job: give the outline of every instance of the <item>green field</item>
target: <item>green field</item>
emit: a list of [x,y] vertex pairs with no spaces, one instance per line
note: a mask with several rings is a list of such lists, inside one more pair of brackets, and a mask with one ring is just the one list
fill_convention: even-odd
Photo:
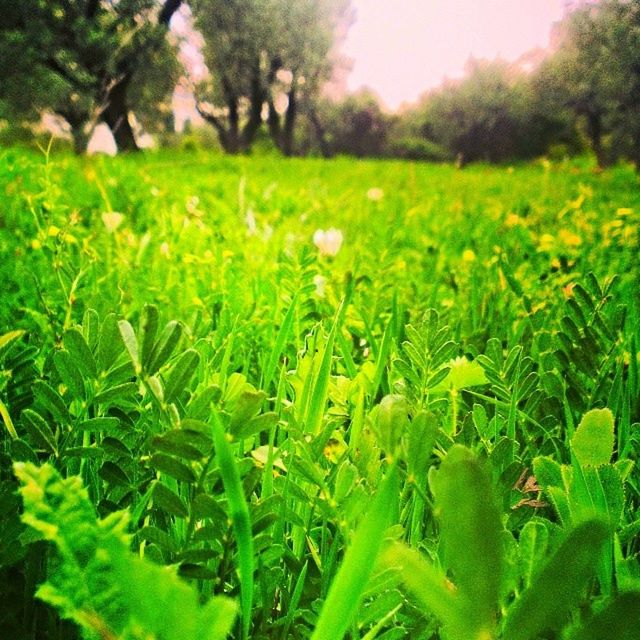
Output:
[[[640,639],[640,474],[635,463],[640,447],[640,193],[637,174],[626,165],[598,173],[586,159],[499,167],[434,165],[391,161],[284,159],[274,156],[228,158],[209,153],[165,151],[138,156],[81,158],[8,149],[0,153],[0,637],[14,639],[191,640],[233,638],[516,640]],[[340,230],[343,241],[325,248],[316,231]]]

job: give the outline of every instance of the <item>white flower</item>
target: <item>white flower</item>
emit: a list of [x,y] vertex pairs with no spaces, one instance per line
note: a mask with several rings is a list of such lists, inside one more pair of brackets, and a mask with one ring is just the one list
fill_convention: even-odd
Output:
[[315,293],[318,297],[322,298],[325,296],[326,278],[320,274],[316,274],[313,279],[316,288]]
[[381,200],[384,196],[384,192],[381,188],[374,187],[367,190],[367,197],[370,201],[377,202]]
[[108,233],[112,233],[116,231],[119,226],[120,226],[124,219],[124,215],[121,213],[112,211],[103,213],[101,217],[103,222],[104,223]]
[[335,228],[331,228],[326,231],[319,229],[313,234],[313,241],[322,256],[335,256],[340,249],[343,241],[343,235],[341,231]]

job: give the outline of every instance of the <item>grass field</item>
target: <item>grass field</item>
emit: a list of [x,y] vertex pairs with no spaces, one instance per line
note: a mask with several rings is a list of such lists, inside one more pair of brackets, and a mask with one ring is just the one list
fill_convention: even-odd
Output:
[[640,447],[640,192],[636,173],[624,166],[597,174],[586,160],[505,167],[432,165],[407,162],[223,157],[206,153],[167,152],[118,158],[83,158],[0,150],[0,584],[2,637],[188,640],[234,638],[521,640],[637,639],[640,626],[640,475],[635,463]]

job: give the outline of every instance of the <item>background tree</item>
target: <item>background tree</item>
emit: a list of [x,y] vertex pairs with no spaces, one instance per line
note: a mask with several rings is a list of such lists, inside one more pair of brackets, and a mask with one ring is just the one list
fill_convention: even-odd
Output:
[[[0,32],[0,47],[5,59],[19,61],[16,65],[2,65],[0,72],[1,95],[5,102],[19,109],[21,100],[31,100],[34,112],[47,108],[64,117],[70,125],[78,149],[97,120],[107,122],[120,150],[137,149],[134,133],[129,119],[131,86],[141,87],[147,83],[149,60],[154,57],[159,64],[171,58],[156,54],[164,49],[166,54],[166,33],[171,17],[181,4],[181,0],[165,0],[162,4],[152,0],[121,0],[117,2],[103,2],[99,0],[26,0],[16,3],[9,0],[0,0],[0,12],[7,17]],[[27,90],[19,97],[16,86]],[[167,69],[175,68],[170,63]]]
[[301,111],[313,120],[322,145],[322,138],[316,106],[323,84],[329,80],[335,67],[343,62],[338,49],[339,42],[345,35],[353,20],[353,13],[348,0],[274,0],[274,15],[277,21],[273,39],[267,44],[270,63],[270,72],[268,86],[268,119],[269,131],[275,145],[286,155],[294,154],[294,132],[296,121]]
[[268,71],[266,58],[264,54],[265,45],[271,32],[270,0],[195,0],[191,5],[195,19],[194,24],[204,38],[203,56],[211,75],[195,87],[198,111],[204,119],[215,127],[224,150],[229,153],[246,152],[251,146],[262,123],[262,108],[267,96],[266,90]]
[[602,0],[595,4],[586,4],[568,16],[560,26],[558,35],[559,43],[557,51],[540,68],[535,79],[538,95],[544,99],[550,111],[569,110],[575,117],[578,125],[588,140],[600,166],[607,166],[623,155],[640,164],[640,3],[634,0]]
[[204,38],[204,58],[211,75],[196,87],[198,110],[205,119],[214,126],[224,149],[232,153],[243,152],[250,149],[266,115],[269,132],[275,145],[288,156],[294,152],[294,130],[301,106],[308,110],[310,101],[318,95],[321,86],[330,75],[337,56],[335,46],[338,23],[348,14],[348,0],[196,0],[191,3],[197,28]]
[[[517,157],[522,149],[522,138],[529,116],[526,109],[526,87],[506,63],[499,61],[494,62],[470,60],[466,76],[461,82],[451,82],[426,97],[423,102],[424,123],[423,128],[424,135],[439,143],[464,162],[480,160],[498,162]],[[535,155],[538,150],[532,148],[529,152]]]
[[340,102],[324,101],[319,108],[320,116],[326,128],[327,134],[333,153],[347,154],[362,157],[370,156],[379,157],[387,155],[390,131],[395,117],[384,113],[377,97],[374,93],[365,90],[349,96]]

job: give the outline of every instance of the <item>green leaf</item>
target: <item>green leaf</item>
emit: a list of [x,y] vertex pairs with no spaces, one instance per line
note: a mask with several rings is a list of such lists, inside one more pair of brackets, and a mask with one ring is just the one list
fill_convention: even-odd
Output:
[[449,632],[453,638],[463,638],[467,632],[466,614],[459,595],[442,570],[432,565],[418,552],[402,544],[396,543],[384,552],[382,558],[385,565],[399,570],[401,580],[418,604],[424,608],[424,613],[434,614]]
[[571,635],[571,640],[638,640],[640,628],[640,591],[620,594],[589,619],[580,630]]
[[171,321],[165,327],[153,349],[149,357],[148,366],[144,368],[149,375],[156,373],[166,362],[172,354],[178,343],[182,334],[182,327],[180,323],[176,321]]
[[171,456],[164,454],[158,453],[151,456],[149,463],[156,469],[180,481],[191,483],[196,482],[196,477],[192,469],[182,462]]
[[54,353],[53,359],[55,367],[61,379],[72,395],[74,399],[85,399],[85,391],[84,382],[80,371],[74,362],[70,354],[65,350],[59,350]]
[[34,411],[30,409],[25,409],[21,414],[22,423],[34,442],[38,445],[43,447],[51,453],[57,455],[57,447],[55,435],[44,418]]
[[600,520],[590,520],[582,523],[570,532],[552,557],[533,579],[531,584],[508,610],[503,629],[503,637],[512,640],[532,640],[547,629],[558,629],[564,624],[570,611],[579,605],[583,598],[588,581],[595,575],[601,549],[608,537],[608,526]]
[[97,362],[100,370],[105,371],[111,368],[117,359],[122,350],[122,341],[119,337],[120,333],[115,314],[109,313],[104,319],[101,325],[97,350]]
[[97,520],[94,509],[79,478],[73,477],[63,480],[50,464],[39,467],[26,463],[16,463],[13,468],[22,485],[20,490],[24,503],[23,521],[41,536],[54,544],[58,554],[47,573],[47,582],[38,587],[37,596],[57,609],[62,617],[72,620],[81,627],[85,638],[162,638],[168,640],[225,640],[236,616],[233,601],[219,597],[212,598],[204,605],[200,605],[198,593],[172,573],[130,553],[126,512],[115,513],[102,520]]
[[420,484],[427,474],[430,460],[438,431],[438,422],[436,418],[432,413],[425,411],[420,411],[412,420],[408,430],[406,452],[405,456],[407,462],[408,472]]
[[11,343],[17,340],[27,333],[23,330],[15,330],[10,332],[0,335],[0,355],[1,357],[8,348]]
[[56,390],[49,386],[46,382],[39,380],[34,385],[34,391],[39,400],[49,411],[53,417],[59,424],[66,425],[70,424],[72,420],[67,407],[63,399]]
[[99,316],[96,310],[88,307],[83,314],[82,329],[83,337],[91,352],[95,352],[98,343],[99,335]]
[[187,518],[189,513],[186,505],[182,499],[170,489],[160,482],[155,484],[153,495],[154,505],[160,508],[170,515],[182,518]]
[[399,491],[398,484],[398,475],[396,467],[392,466],[389,470],[369,508],[356,530],[337,574],[332,583],[310,640],[342,640],[350,625],[372,573],[375,562],[383,543],[387,529],[391,524],[391,518],[396,509]]
[[167,377],[164,391],[166,402],[173,402],[182,392],[195,372],[200,362],[200,354],[196,351],[192,349],[186,351],[180,356]]
[[111,461],[105,461],[98,471],[98,475],[106,482],[111,485],[123,487],[127,487],[131,485],[131,480],[121,466]]
[[473,604],[468,612],[470,629],[474,628],[478,638],[483,631],[489,635],[494,624],[503,571],[501,514],[497,506],[490,477],[471,451],[459,445],[454,445],[448,452],[433,482],[436,510],[439,514],[444,563],[452,572],[454,582],[460,593]]
[[100,432],[109,433],[113,433],[117,431],[120,423],[120,419],[113,417],[99,417],[86,420],[78,424],[76,428],[82,431],[86,431],[96,433]]
[[525,586],[529,586],[538,570],[541,566],[547,552],[549,541],[549,532],[545,522],[540,520],[531,520],[525,524],[520,533],[519,540],[519,546],[521,561],[521,573],[524,580]]
[[69,353],[74,363],[82,374],[86,377],[95,379],[97,376],[97,365],[92,353],[83,335],[79,330],[73,328],[65,332],[63,339],[65,348]]
[[609,408],[603,409],[592,409],[584,415],[571,441],[572,452],[583,466],[588,465],[596,466],[606,464],[611,460],[614,444],[614,417]]
[[[212,437],[207,433],[194,429],[182,428],[169,431],[152,439],[151,445],[154,450],[160,451],[188,459],[193,460],[199,460],[204,456],[208,454],[212,447],[213,443]],[[184,426],[186,421],[182,421]]]
[[408,416],[409,410],[407,401],[403,396],[396,394],[392,394],[384,397],[378,406],[376,416],[372,426],[379,445],[387,455],[391,456],[395,455],[401,443],[401,440],[409,424]]
[[133,328],[129,322],[125,320],[118,321],[118,326],[122,340],[136,371],[137,375],[141,371],[141,367],[138,343]]
[[138,384],[131,382],[127,382],[109,388],[102,391],[94,397],[94,404],[100,404],[111,405],[116,401],[128,399],[138,391]]
[[159,321],[159,314],[156,305],[145,304],[142,311],[142,317],[140,327],[140,338],[141,348],[140,353],[141,363],[144,368],[148,369],[149,360],[155,343]]

